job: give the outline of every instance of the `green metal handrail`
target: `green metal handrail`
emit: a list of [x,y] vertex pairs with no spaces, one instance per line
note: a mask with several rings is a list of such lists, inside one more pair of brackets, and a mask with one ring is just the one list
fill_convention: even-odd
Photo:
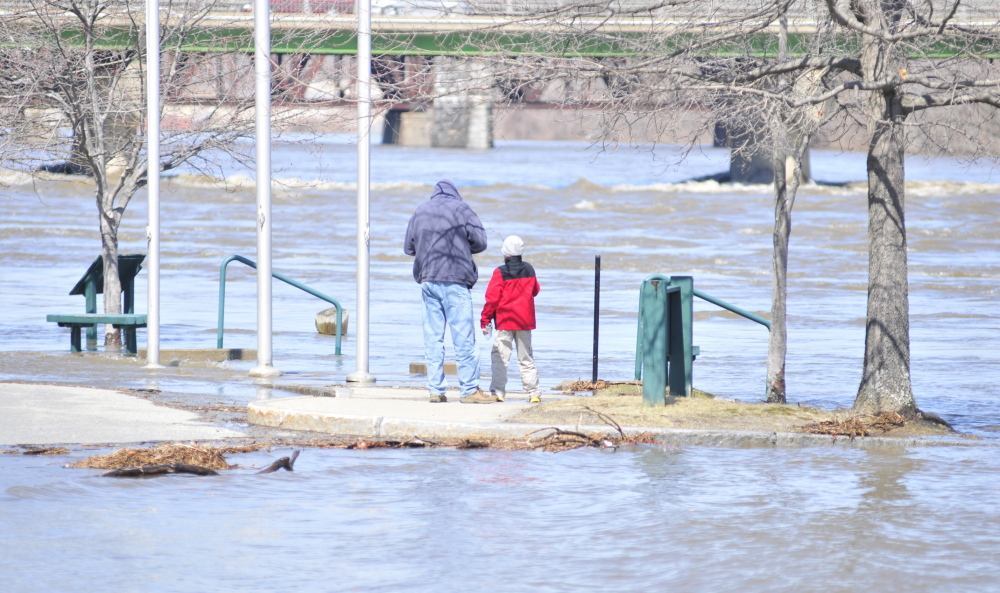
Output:
[[770,331],[772,323],[768,320],[730,304],[722,300],[696,289],[693,289],[693,295],[746,318],[750,320],[765,326]]
[[[771,326],[770,321],[733,305],[697,289],[692,289],[693,295],[718,306],[765,326],[770,330]],[[660,280],[667,284],[670,282],[670,278],[661,274],[651,274],[644,281],[655,280]]]
[[[706,301],[744,317],[759,324],[764,325],[770,332],[771,326],[770,321],[733,305],[697,289],[692,289],[692,294]],[[643,283],[653,280],[658,280],[663,282],[664,286],[668,285],[671,281],[670,277],[660,274],[652,274],[645,279]],[[635,367],[635,375],[636,379],[640,379],[642,363],[641,357],[637,357]],[[641,352],[642,338],[641,334],[637,333],[636,346],[636,353]],[[678,288],[674,287],[672,288],[665,288],[665,292],[677,292]],[[642,302],[640,299],[640,306],[639,317],[642,318]]]
[[[341,347],[343,328],[342,320],[343,308],[337,300],[277,272],[272,271],[272,276],[292,286],[330,303],[336,308],[337,322],[335,349],[335,355],[341,355]],[[237,255],[231,255],[223,260],[220,269],[219,306],[218,321],[217,348],[222,349],[223,345],[225,294],[226,273],[228,264],[234,261],[238,261],[257,270],[256,263],[244,257]]]

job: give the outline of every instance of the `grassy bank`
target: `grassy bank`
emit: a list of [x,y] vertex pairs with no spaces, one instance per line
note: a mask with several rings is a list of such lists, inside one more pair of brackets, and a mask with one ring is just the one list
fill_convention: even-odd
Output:
[[885,415],[877,417],[858,417],[850,410],[826,410],[792,404],[747,403],[717,399],[710,394],[696,390],[693,397],[667,397],[664,406],[654,407],[642,405],[641,386],[634,382],[600,384],[592,396],[549,401],[525,410],[510,421],[541,424],[582,425],[605,424],[604,415],[622,426],[777,432],[802,432],[848,436],[884,435],[896,436],[943,435],[950,431],[940,425],[922,421],[908,421],[896,415]]

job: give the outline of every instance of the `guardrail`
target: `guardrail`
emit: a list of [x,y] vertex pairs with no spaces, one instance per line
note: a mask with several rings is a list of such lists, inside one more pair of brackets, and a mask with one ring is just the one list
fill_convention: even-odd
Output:
[[[336,309],[337,325],[335,347],[335,355],[341,355],[341,348],[343,328],[343,309],[339,302],[335,299],[277,272],[272,271],[272,276],[290,285],[332,304]],[[244,257],[237,255],[231,255],[224,259],[220,267],[219,304],[218,321],[217,348],[223,349],[224,324],[225,290],[227,267],[232,261],[237,261],[257,270],[256,263]]]

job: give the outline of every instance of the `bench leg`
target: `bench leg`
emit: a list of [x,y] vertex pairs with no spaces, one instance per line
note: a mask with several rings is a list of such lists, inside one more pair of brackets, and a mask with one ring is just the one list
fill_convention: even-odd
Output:
[[81,352],[81,328],[78,326],[71,326],[71,352]]
[[133,326],[125,328],[126,340],[126,350],[128,354],[138,354],[137,345],[136,328]]
[[[96,283],[92,280],[85,285],[86,313],[91,314],[96,314],[97,310],[96,291]],[[89,348],[93,342],[94,349],[96,349],[97,331],[97,325],[87,326],[86,334]]]

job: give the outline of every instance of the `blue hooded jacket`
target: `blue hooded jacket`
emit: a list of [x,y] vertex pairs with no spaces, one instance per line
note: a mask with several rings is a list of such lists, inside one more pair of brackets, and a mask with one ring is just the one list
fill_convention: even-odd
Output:
[[478,281],[478,269],[471,255],[487,250],[487,239],[485,230],[477,215],[462,199],[454,185],[448,181],[442,181],[436,184],[435,189],[429,200],[418,207],[409,221],[404,242],[404,253],[414,257],[413,276],[417,283],[429,282],[453,282],[462,284],[471,289]]

